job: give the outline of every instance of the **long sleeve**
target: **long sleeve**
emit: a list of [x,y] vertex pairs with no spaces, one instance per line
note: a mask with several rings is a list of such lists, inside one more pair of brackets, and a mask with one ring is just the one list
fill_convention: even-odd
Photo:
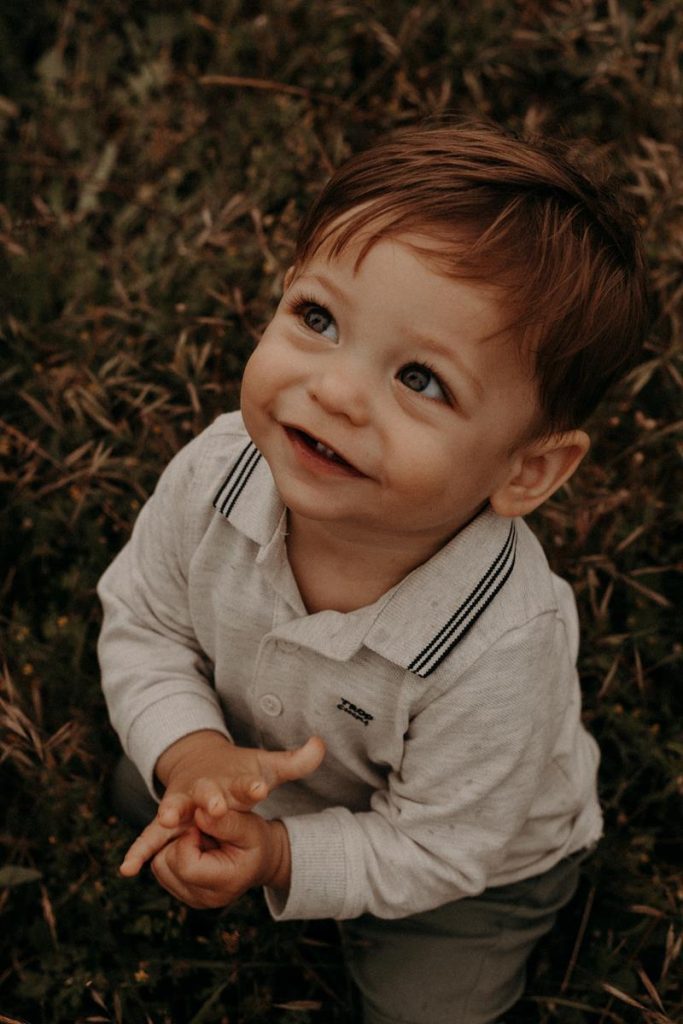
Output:
[[192,731],[209,728],[228,734],[218,698],[212,684],[211,666],[199,646],[192,625],[189,602],[188,575],[191,552],[191,526],[188,521],[197,464],[201,459],[201,442],[199,438],[180,451],[164,471],[153,494],[140,513],[130,539],[100,580],[98,591],[104,615],[98,647],[103,689],[112,723],[127,754],[137,766],[153,793],[153,768],[160,754],[178,738]]

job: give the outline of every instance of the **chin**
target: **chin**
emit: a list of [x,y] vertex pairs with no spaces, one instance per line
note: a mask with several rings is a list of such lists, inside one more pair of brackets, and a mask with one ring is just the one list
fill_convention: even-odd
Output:
[[318,500],[312,500],[308,502],[302,499],[300,492],[288,493],[287,489],[282,490],[278,488],[281,499],[288,510],[303,518],[313,521],[327,522],[344,519],[344,514],[338,508],[328,507]]

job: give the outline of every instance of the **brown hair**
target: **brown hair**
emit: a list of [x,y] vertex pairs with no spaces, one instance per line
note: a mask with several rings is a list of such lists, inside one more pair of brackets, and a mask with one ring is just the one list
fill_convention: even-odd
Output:
[[295,256],[296,266],[303,266],[324,243],[330,243],[329,257],[334,258],[362,231],[368,233],[357,263],[380,238],[406,233],[425,233],[442,244],[419,250],[443,275],[483,280],[506,289],[515,329],[533,360],[533,371],[539,385],[540,422],[534,423],[533,434],[577,427],[593,410],[608,387],[637,358],[648,323],[644,262],[634,220],[615,197],[609,183],[597,183],[576,167],[559,144],[518,138],[491,124],[476,122],[403,130],[350,159],[332,177],[302,222]]

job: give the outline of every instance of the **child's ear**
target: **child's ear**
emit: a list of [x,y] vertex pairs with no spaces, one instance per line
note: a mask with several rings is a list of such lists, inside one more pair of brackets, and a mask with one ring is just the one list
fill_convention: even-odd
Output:
[[495,512],[504,517],[522,516],[528,514],[550,497],[575,471],[590,447],[590,439],[582,429],[553,434],[545,439],[522,448],[513,458],[513,466],[510,476],[490,497],[490,503]]

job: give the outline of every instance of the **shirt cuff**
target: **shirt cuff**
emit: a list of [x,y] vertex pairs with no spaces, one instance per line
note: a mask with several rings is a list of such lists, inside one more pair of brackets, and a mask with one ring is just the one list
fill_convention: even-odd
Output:
[[204,698],[194,693],[178,693],[160,700],[146,708],[135,720],[129,730],[125,746],[126,752],[137,768],[154,798],[159,800],[159,794],[155,784],[154,769],[161,754],[176,741],[193,732],[207,729],[217,731],[232,742],[221,711],[211,698]]
[[274,920],[333,918],[339,920],[355,917],[363,912],[362,888],[363,868],[362,855],[350,840],[349,825],[354,832],[353,814],[345,808],[335,807],[313,814],[282,818],[289,835],[291,853],[291,880],[288,894],[268,888],[264,889],[267,906]]

